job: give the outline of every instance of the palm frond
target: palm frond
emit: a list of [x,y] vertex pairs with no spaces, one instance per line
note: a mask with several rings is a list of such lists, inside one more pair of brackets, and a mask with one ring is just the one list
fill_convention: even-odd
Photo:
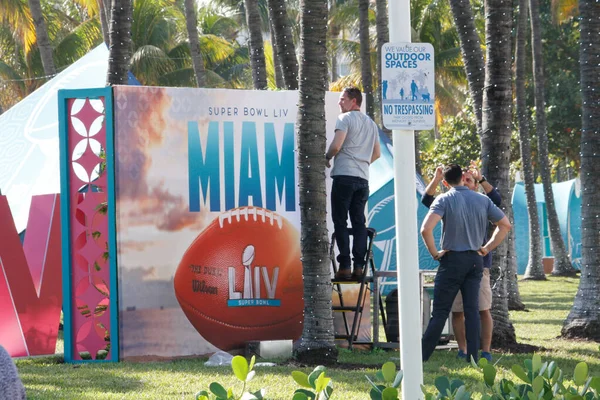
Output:
[[0,22],[4,23],[8,23],[19,38],[24,47],[25,53],[28,53],[34,45],[36,41],[36,37],[35,30],[27,1],[28,0],[0,0],[0,9],[3,13],[0,13]]
[[138,48],[131,57],[131,70],[132,72],[140,82],[146,85],[156,85],[162,75],[172,72],[174,68],[174,63],[163,50],[155,46],[147,45]]
[[94,47],[101,43],[103,39],[100,24],[97,18],[93,18],[81,24],[73,31],[58,43],[54,50],[54,58],[58,67],[68,65],[79,59]]

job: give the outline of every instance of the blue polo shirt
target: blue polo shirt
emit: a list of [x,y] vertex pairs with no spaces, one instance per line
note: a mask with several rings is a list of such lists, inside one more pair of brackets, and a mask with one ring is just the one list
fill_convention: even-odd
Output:
[[458,251],[478,250],[481,246],[481,240],[486,234],[488,222],[496,223],[504,217],[504,213],[485,195],[470,190],[464,186],[455,186],[445,193],[437,197],[431,206],[430,211],[442,217],[443,227],[441,242],[441,249],[445,250]]
[[[496,206],[500,207],[501,203],[501,197],[499,193],[496,188],[492,188],[492,190],[488,193],[485,194]],[[430,195],[425,192],[422,197],[421,202],[424,205],[429,209],[435,199],[435,196]],[[484,268],[491,268],[492,264],[492,251],[484,256],[483,260],[483,264]],[[485,245],[488,239],[487,233],[484,237],[482,244]]]

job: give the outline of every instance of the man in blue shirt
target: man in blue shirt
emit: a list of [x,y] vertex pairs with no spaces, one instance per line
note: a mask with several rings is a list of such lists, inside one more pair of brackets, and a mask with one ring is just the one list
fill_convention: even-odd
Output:
[[[491,253],[488,253],[483,259],[484,270],[480,286],[479,299],[479,309],[481,324],[481,357],[485,358],[489,361],[492,361],[491,350],[491,345],[493,324],[493,320],[491,315],[492,293],[490,282],[490,270],[492,262]],[[463,171],[465,186],[471,190],[476,191],[481,187],[485,193],[496,206],[500,207],[501,203],[501,197],[499,193],[486,179],[481,173],[474,162],[471,162],[469,170]],[[452,306],[452,325],[454,334],[459,348],[458,357],[462,358],[466,358],[466,345],[465,324],[463,303],[460,291],[456,297]],[[421,200],[422,204],[429,208],[435,199],[434,195],[439,184],[443,178],[443,167],[439,166],[436,170],[434,176],[429,183]],[[482,240],[482,244],[486,243],[488,239],[487,233]]]
[[[441,261],[435,278],[433,310],[431,318],[422,339],[422,347],[423,361],[428,360],[437,345],[454,300],[459,290],[463,294],[467,347],[467,360],[478,360],[480,329],[480,322],[478,306],[479,288],[483,270],[483,257],[498,246],[511,228],[511,224],[503,213],[489,198],[466,188],[462,169],[457,164],[450,164],[443,169],[444,182],[452,188],[435,199],[421,227],[421,234],[428,250],[434,259]],[[438,251],[434,241],[433,229],[441,219],[444,223],[441,244],[442,250]],[[483,247],[480,243],[487,229],[489,220],[497,226],[489,241]]]

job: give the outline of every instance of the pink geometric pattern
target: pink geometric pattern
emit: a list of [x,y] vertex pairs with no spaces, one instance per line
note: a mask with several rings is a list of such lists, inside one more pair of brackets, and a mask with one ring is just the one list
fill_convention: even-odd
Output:
[[[86,358],[111,360],[110,327],[110,283],[108,235],[106,162],[106,137],[105,98],[95,99],[68,99],[67,106],[68,149],[72,166],[69,170],[70,226],[72,244],[71,251],[72,266],[71,271],[72,293],[66,294],[72,298],[72,325],[73,359],[80,360]],[[90,353],[88,358],[84,353]]]

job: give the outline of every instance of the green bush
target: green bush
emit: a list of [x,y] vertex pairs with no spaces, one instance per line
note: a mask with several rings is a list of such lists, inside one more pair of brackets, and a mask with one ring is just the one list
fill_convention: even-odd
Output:
[[392,362],[386,362],[376,374],[374,380],[366,376],[367,380],[371,383],[372,387],[370,391],[370,398],[373,400],[396,400],[399,398],[398,394],[398,390],[403,378],[403,372],[400,370],[396,373],[396,365]]
[[[564,374],[554,361],[544,363],[538,354],[534,354],[532,358],[524,361],[524,366],[516,364],[512,366],[511,370],[521,382],[516,383],[504,377],[496,381],[497,370],[494,365],[488,363],[486,359],[481,359],[478,364],[472,363],[474,367],[481,370],[483,379],[488,392],[482,394],[481,400],[600,400],[600,377],[590,377],[587,363],[583,362],[576,365],[573,376],[573,385],[567,384],[564,380]],[[423,386],[422,388],[426,400],[470,400],[471,396],[462,381],[458,380],[449,381],[448,377],[438,377],[435,382],[437,394],[429,394]]]
[[325,366],[318,366],[308,375],[300,371],[293,371],[292,376],[295,382],[301,386],[301,388],[295,391],[292,400],[324,400],[329,399],[333,390],[333,385],[331,379],[325,376]]
[[242,384],[242,389],[239,396],[235,395],[232,388],[225,389],[219,382],[212,382],[209,386],[209,391],[203,390],[196,394],[196,400],[241,400],[262,400],[264,395],[264,389],[261,389],[253,393],[247,392],[246,389],[247,384],[252,380],[255,375],[253,368],[255,361],[255,356],[253,356],[249,365],[245,358],[241,356],[235,356],[232,360],[232,369],[235,376]]

